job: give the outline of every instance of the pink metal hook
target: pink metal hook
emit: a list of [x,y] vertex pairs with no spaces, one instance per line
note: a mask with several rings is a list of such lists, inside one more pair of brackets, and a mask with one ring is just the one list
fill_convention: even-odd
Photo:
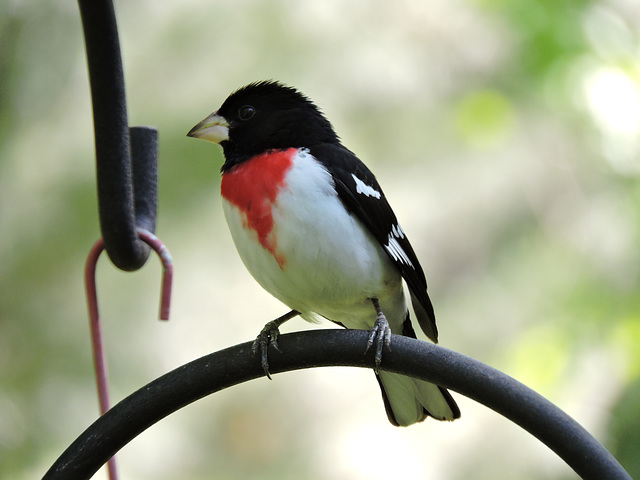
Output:
[[[108,388],[108,376],[103,344],[98,305],[95,273],[98,259],[104,248],[104,243],[101,237],[91,249],[85,265],[85,286],[88,306],[93,357],[98,393],[100,409],[100,413],[104,414],[110,407]],[[164,244],[153,234],[138,227],[137,232],[140,238],[154,249],[160,258],[163,266],[162,291],[161,295],[160,320],[169,320],[173,272],[173,265],[170,253]],[[117,480],[117,472],[114,457],[108,461],[108,472],[110,480]]]

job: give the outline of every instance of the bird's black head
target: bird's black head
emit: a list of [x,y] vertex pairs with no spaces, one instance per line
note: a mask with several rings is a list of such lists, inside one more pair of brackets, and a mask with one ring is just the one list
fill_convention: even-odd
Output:
[[226,160],[222,168],[223,171],[256,155],[268,150],[309,147],[322,143],[338,143],[339,139],[335,133],[332,126],[313,102],[295,89],[273,81],[263,81],[250,84],[237,90],[229,96],[218,110],[194,127],[187,135],[219,143],[223,148]]

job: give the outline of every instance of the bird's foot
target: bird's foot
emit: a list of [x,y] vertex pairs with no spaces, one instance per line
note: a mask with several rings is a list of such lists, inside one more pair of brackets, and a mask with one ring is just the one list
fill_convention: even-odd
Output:
[[381,365],[383,348],[386,346],[389,351],[391,350],[390,343],[391,345],[391,330],[388,322],[384,314],[380,311],[378,311],[378,315],[368,340],[365,352],[366,354],[375,344],[375,372],[378,373],[380,364]]
[[253,355],[261,354],[261,365],[268,379],[271,379],[269,370],[268,353],[269,346],[273,347],[279,352],[281,352],[278,346],[277,339],[280,333],[279,331],[279,327],[288,320],[299,314],[298,311],[293,310],[275,320],[274,320],[267,323],[256,338],[252,345],[252,351]]
[[279,335],[279,327],[280,323],[276,320],[267,323],[256,338],[252,345],[252,353],[256,356],[259,352],[261,356],[261,364],[267,378],[271,379],[269,370],[268,351],[269,346],[274,347],[279,352],[281,352],[278,346],[277,339]]

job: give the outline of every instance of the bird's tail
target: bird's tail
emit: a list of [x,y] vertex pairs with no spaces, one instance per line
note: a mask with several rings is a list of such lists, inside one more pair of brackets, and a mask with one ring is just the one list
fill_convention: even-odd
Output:
[[395,373],[385,372],[379,372],[376,376],[380,385],[387,414],[390,422],[397,426],[407,426],[422,421],[428,416],[441,420],[451,421],[460,417],[460,411],[456,403],[447,390],[434,384]]

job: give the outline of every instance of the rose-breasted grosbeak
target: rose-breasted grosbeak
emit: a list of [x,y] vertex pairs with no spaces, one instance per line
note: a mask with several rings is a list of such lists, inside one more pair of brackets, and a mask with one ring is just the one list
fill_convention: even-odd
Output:
[[[274,340],[279,324],[298,314],[310,321],[323,317],[347,328],[372,330],[369,346],[376,345],[376,362],[380,363],[383,345],[388,345],[391,332],[415,338],[403,289],[402,278],[407,283],[415,313],[422,329],[432,341],[437,342],[437,332],[432,304],[428,296],[425,276],[416,256],[372,172],[349,150],[342,145],[331,124],[309,99],[294,89],[272,81],[249,84],[230,95],[219,109],[194,127],[187,135],[221,144],[225,157],[222,172],[221,191],[225,216],[238,251],[247,269],[265,289],[292,309],[290,313],[267,325],[262,333],[262,345],[269,336]],[[406,426],[431,416],[440,420],[453,420],[461,416],[458,407],[447,390],[432,384],[393,373],[376,371],[389,420],[395,425]]]

